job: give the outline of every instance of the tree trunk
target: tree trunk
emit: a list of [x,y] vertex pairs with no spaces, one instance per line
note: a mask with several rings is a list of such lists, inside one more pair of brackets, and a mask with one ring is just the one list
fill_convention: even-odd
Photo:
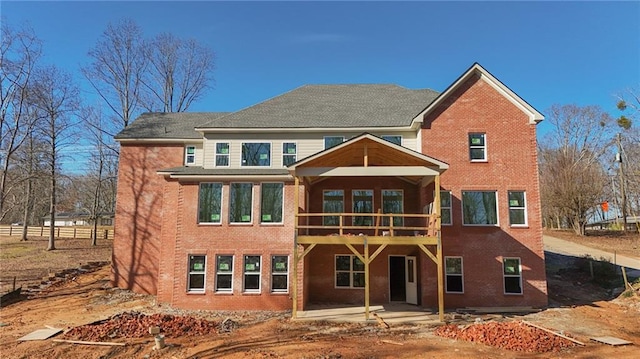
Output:
[[[31,210],[32,184],[32,180],[30,176],[27,182],[27,186],[26,201],[23,216],[23,223],[21,239],[22,241],[26,241],[27,239],[28,224],[29,214]],[[28,175],[31,176],[31,174]]]

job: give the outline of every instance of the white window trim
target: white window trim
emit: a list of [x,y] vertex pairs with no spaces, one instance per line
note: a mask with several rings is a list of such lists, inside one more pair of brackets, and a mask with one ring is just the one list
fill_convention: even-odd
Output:
[[[281,163],[282,167],[288,167],[283,163],[285,163],[284,159],[285,155],[291,156],[293,155],[295,158],[294,163],[297,162],[298,158],[298,145],[297,141],[283,141],[282,146],[282,154]],[[290,154],[284,153],[284,145],[286,144],[294,144],[295,146],[296,152],[295,154]]]
[[[198,225],[213,226],[221,226],[223,221],[223,213],[222,213],[224,197],[224,184],[221,182],[200,182],[198,188],[198,210],[196,215],[197,217],[197,221]],[[210,183],[218,183],[222,185],[221,187],[220,202],[220,221],[218,222],[200,222],[200,189],[202,184],[207,184]]]
[[[507,201],[509,213],[509,225],[512,227],[518,227],[522,228],[524,227],[528,227],[528,217],[527,204],[528,200],[527,199],[527,195],[526,191],[522,190],[510,190],[508,191],[507,192]],[[522,207],[512,207],[509,202],[509,193],[511,193],[512,192],[522,192],[523,194],[524,202],[524,206]],[[524,212],[524,224],[512,224],[511,221],[510,213],[511,209],[522,209]]]
[[444,193],[448,193],[449,197],[449,201],[450,205],[448,207],[440,206],[441,213],[442,215],[442,209],[449,209],[450,217],[449,215],[450,222],[445,222],[441,220],[441,225],[446,226],[452,226],[453,224],[453,202],[452,191],[448,190],[441,190],[440,192],[441,200],[442,202],[442,194]]
[[[270,277],[271,285],[271,293],[278,294],[285,294],[289,293],[289,289],[290,285],[289,284],[290,260],[290,256],[288,255],[272,255],[271,258],[271,262],[272,266],[271,271],[271,279]],[[273,263],[273,257],[286,257],[287,259],[287,270],[286,274],[281,272],[274,272]],[[278,289],[274,289],[273,286],[273,277],[274,275],[281,276],[286,276],[286,280],[287,286],[286,290]]]
[[[217,254],[215,258],[216,258],[215,280],[214,289],[216,293],[233,293],[234,275],[234,270],[235,256],[231,254]],[[219,257],[231,257],[232,259],[231,268],[230,273],[226,272],[219,272],[218,265],[218,261]],[[231,288],[227,289],[228,288],[219,289],[218,284],[218,275],[228,275],[231,274]]]
[[[285,194],[285,186],[284,182],[279,182],[273,181],[275,182],[261,182],[260,185],[260,224],[268,226],[269,225],[280,225],[284,224],[284,220],[285,214],[284,210]],[[279,222],[263,222],[262,219],[262,192],[263,188],[262,185],[266,183],[277,183],[282,184],[282,193],[281,214],[282,220]]]
[[[273,143],[270,141],[243,141],[245,142],[241,142],[240,151],[240,165],[239,163],[240,168],[270,168],[272,167],[274,158],[273,157]],[[269,144],[269,165],[267,166],[255,166],[243,165],[242,160],[243,162],[243,152],[242,152],[245,144]]]
[[[445,286],[446,290],[445,291],[446,293],[455,294],[464,294],[464,264],[463,257],[461,256],[445,256]],[[449,258],[458,258],[460,259],[460,263],[461,273],[459,274],[447,274],[446,269],[446,259]],[[446,277],[450,275],[453,276],[457,276],[461,277],[462,290],[458,292],[459,291],[449,291],[448,288]]]
[[[344,213],[345,205],[345,190],[343,189],[324,189],[323,192],[322,204],[323,212],[324,213],[325,193],[328,192],[338,191],[342,191],[342,211],[339,213]],[[323,224],[323,226],[327,226],[327,224],[325,224],[325,218],[328,216],[323,216],[322,222]]]
[[[242,270],[243,275],[242,279],[243,283],[243,293],[261,293],[262,285],[262,268],[263,266],[262,255],[252,254],[247,254],[242,256],[242,266],[243,272]],[[257,257],[259,258],[259,269],[256,273],[252,272],[247,275],[246,266],[246,256]],[[246,275],[258,276],[258,289],[246,289]]]
[[231,201],[232,196],[231,195],[232,186],[231,185],[235,183],[246,183],[251,184],[251,209],[250,220],[247,222],[232,222],[231,220],[230,201],[228,206],[229,218],[229,224],[234,225],[252,225],[253,223],[254,215],[253,217],[254,208],[255,192],[254,188],[256,187],[253,182],[230,182],[229,185],[229,200]]
[[[477,162],[481,163],[484,162],[488,162],[488,145],[487,136],[486,132],[470,132],[467,134],[467,138],[469,153],[469,158],[470,162]],[[483,135],[484,140],[484,144],[483,146],[473,145],[469,142],[469,136],[475,134],[479,134]],[[480,148],[484,149],[484,159],[471,159],[471,149],[475,149],[473,148]]]
[[337,136],[323,136],[323,143],[322,141],[323,150],[327,150],[325,149],[336,147],[334,146],[330,147],[326,147],[326,139],[329,138],[335,138],[340,137],[342,138],[342,142],[345,142],[346,137],[345,136],[341,136],[335,135]]
[[[206,283],[207,278],[206,274],[207,270],[207,261],[208,259],[206,254],[187,254],[187,264],[188,268],[187,279],[187,293],[206,293]],[[190,257],[197,257],[204,256],[204,271],[200,272],[192,272],[190,264]],[[190,289],[191,284],[190,282],[190,278],[192,274],[203,274],[203,281],[204,285],[202,289]]]
[[[371,208],[372,212],[366,212],[358,213],[361,215],[354,215],[352,218],[352,226],[355,226],[355,223],[356,217],[370,217],[372,223],[368,226],[371,227],[375,226],[375,222],[373,214],[374,213],[375,195],[375,190],[371,189],[353,189],[351,190],[352,200],[352,213],[356,213],[354,208],[355,202],[354,198],[356,190],[357,191],[370,191],[371,193],[371,200],[372,206]],[[372,214],[369,216],[365,215],[368,213]],[[365,226],[367,225],[363,225],[361,226]]]
[[[499,198],[497,190],[461,190],[461,201],[460,199],[461,206],[461,212],[462,216],[461,217],[462,225],[466,227],[500,227],[499,204]],[[468,224],[464,223],[464,199],[463,192],[493,192],[495,196],[496,200],[496,224]]]
[[[501,263],[503,278],[503,294],[506,295],[523,295],[524,290],[523,286],[522,269],[521,257],[502,257],[502,263]],[[508,277],[511,278],[518,277],[519,279],[519,285],[521,292],[519,293],[507,293],[506,290],[506,280],[504,280]],[[517,259],[518,261],[518,275],[509,275],[505,274],[504,266],[507,259]]]
[[[229,142],[216,142],[214,145],[214,167],[230,167],[231,161],[230,162],[231,143]],[[217,152],[217,145],[220,144],[227,144],[228,151],[229,152],[225,154]],[[227,163],[229,163],[225,166],[219,165],[217,165],[217,157],[220,156],[226,156],[227,158]]]
[[402,135],[398,135],[384,134],[386,135],[381,135],[380,138],[386,141],[391,142],[387,140],[383,137],[400,137],[400,146],[404,146],[404,137]]
[[[335,254],[333,263],[334,267],[334,289],[351,289],[362,290],[366,287],[355,287],[353,284],[353,273],[365,273],[365,270],[357,271],[353,270],[353,263],[354,257],[358,257],[353,254]],[[337,256],[348,256],[350,265],[349,275],[349,279],[350,283],[349,287],[343,286],[337,286],[337,272],[348,272],[345,270],[337,270],[336,266],[337,264]]]
[[[381,199],[382,206],[384,209],[384,192],[387,191],[392,191],[401,192],[402,194],[402,212],[398,214],[404,214],[405,205],[405,201],[404,190],[402,189],[388,189],[384,188],[386,189],[381,189],[380,196],[381,196],[380,201]],[[398,226],[404,226],[404,218],[406,217],[400,217],[401,222],[403,222]],[[391,222],[391,217],[389,223],[389,226],[392,221]],[[381,226],[382,224],[385,221],[381,221]],[[374,226],[375,224],[375,218],[374,220]],[[386,218],[388,217],[384,217],[382,218]],[[395,224],[394,227],[396,226]],[[375,193],[374,196],[375,197]],[[374,199],[375,202],[375,198]]]
[[[184,160],[185,166],[191,165],[195,165],[197,160],[197,150],[196,145],[185,145],[185,156]],[[188,154],[189,148],[193,148],[193,161],[191,162],[190,163],[188,159],[190,155]]]

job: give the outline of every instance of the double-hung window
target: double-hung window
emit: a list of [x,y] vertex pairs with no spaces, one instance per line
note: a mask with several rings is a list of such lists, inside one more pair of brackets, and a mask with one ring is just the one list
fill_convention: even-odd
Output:
[[283,166],[287,166],[291,164],[296,162],[297,158],[297,144],[292,142],[286,142],[284,143],[283,144],[283,156],[282,158]]
[[398,145],[402,145],[402,136],[398,135],[384,135],[380,137],[382,138],[382,139]]
[[505,294],[523,294],[522,286],[522,282],[521,267],[520,258],[508,258],[504,257],[503,260],[504,291]]
[[229,194],[229,219],[230,223],[252,223],[252,211],[253,187],[252,183],[232,183],[228,186],[230,187]]
[[463,221],[463,225],[494,226],[498,224],[497,209],[497,200],[495,191],[462,191]]
[[[352,195],[353,213],[373,213],[373,190],[353,190]],[[373,226],[373,216],[354,216],[353,221],[353,226]]]
[[356,255],[335,255],[335,286],[338,288],[363,288],[365,285],[365,273],[364,264]]
[[[344,213],[344,190],[323,190],[323,213]],[[328,226],[335,226],[339,225],[339,216],[323,216],[323,225]]]
[[327,149],[335,146],[340,144],[344,142],[344,137],[342,136],[325,136],[324,139],[324,149]]
[[462,257],[445,257],[446,288],[446,293],[463,293],[463,264]]
[[196,160],[196,146],[192,145],[189,145],[185,146],[185,165],[191,165],[195,164]]
[[487,161],[486,134],[484,133],[470,133],[468,136],[469,144],[469,148],[470,160],[473,162],[483,162]]
[[253,255],[244,256],[244,271],[243,292],[259,292],[260,288],[261,260],[261,256]]
[[233,255],[218,255],[216,261],[216,292],[233,292]]
[[189,255],[189,267],[187,288],[188,292],[205,292],[205,279],[206,255]]
[[509,211],[510,226],[527,226],[526,201],[525,191],[508,191]]
[[283,183],[270,183],[266,182],[261,184],[261,223],[283,223],[283,190],[284,186]]
[[267,166],[267,167],[271,165],[271,143],[242,143],[242,158],[241,166]]
[[200,183],[199,190],[199,213],[198,217],[199,223],[212,223],[217,224],[221,223],[222,183]]
[[[403,214],[403,190],[382,190],[382,207],[383,213],[388,214]],[[403,217],[393,217],[393,226],[403,226]],[[389,217],[384,216],[382,223],[385,226],[389,226],[390,222]]]
[[441,213],[441,225],[452,225],[452,200],[450,191],[440,191]]
[[278,255],[272,256],[271,279],[271,292],[284,293],[288,292],[288,278],[289,256]]
[[229,165],[229,143],[224,143],[220,142],[222,143],[216,143],[215,159],[215,163],[216,167],[228,167]]

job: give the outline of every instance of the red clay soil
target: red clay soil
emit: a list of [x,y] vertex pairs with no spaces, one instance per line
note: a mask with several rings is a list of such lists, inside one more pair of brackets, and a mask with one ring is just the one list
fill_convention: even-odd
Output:
[[467,326],[449,325],[441,326],[434,331],[436,335],[447,338],[476,342],[507,350],[522,352],[535,352],[539,353],[550,352],[556,352],[573,347],[577,344],[518,321],[516,322],[493,322],[482,324],[478,324]]

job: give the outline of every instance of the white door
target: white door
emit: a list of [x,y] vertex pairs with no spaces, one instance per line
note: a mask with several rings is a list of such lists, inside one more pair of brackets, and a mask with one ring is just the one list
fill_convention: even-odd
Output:
[[405,266],[406,270],[405,272],[406,294],[406,303],[417,305],[418,304],[417,289],[417,281],[416,256],[405,256]]

